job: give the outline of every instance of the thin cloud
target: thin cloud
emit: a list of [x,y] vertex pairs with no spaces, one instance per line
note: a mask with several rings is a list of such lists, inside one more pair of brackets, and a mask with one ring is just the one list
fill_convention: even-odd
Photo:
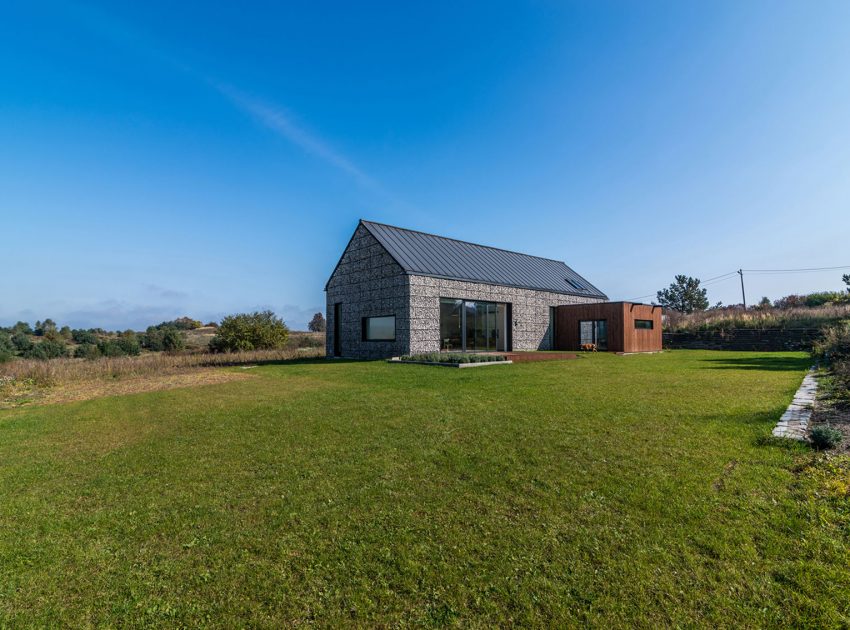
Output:
[[355,178],[360,184],[373,189],[379,189],[377,182],[366,174],[349,159],[331,147],[327,142],[308,132],[293,121],[293,117],[283,109],[275,106],[249,95],[233,86],[209,79],[208,83],[236,107],[254,118],[266,127],[285,139],[298,146],[308,153],[322,160]]
[[137,54],[173,68],[212,88],[238,110],[250,116],[275,133],[308,153],[352,177],[360,185],[388,198],[392,198],[377,181],[365,173],[350,160],[317,135],[309,132],[294,122],[294,117],[284,109],[253,96],[234,86],[199,73],[149,35],[93,7],[72,3],[67,7],[75,19],[115,45],[130,49]]

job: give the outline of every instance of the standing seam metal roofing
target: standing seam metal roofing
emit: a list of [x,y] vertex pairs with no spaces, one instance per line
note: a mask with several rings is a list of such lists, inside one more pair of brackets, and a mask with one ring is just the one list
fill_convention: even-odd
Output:
[[368,221],[361,220],[360,224],[364,226],[402,267],[407,274],[428,276],[463,281],[478,282],[580,296],[607,299],[607,296],[563,262],[529,255]]

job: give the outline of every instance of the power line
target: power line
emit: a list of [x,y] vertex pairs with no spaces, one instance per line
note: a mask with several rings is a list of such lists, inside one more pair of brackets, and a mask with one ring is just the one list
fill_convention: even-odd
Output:
[[750,270],[748,269],[742,270],[747,273],[768,274],[802,273],[850,269],[850,265],[846,266],[825,267],[817,268],[784,269],[768,270]]
[[[700,282],[701,287],[711,286],[734,278],[734,276],[745,273],[749,273],[763,275],[774,275],[804,273],[850,269],[850,265],[842,266],[811,268],[787,269],[769,269],[753,270],[745,269],[737,270],[716,276]],[[656,296],[657,292],[633,298],[628,301],[637,301],[642,299]]]

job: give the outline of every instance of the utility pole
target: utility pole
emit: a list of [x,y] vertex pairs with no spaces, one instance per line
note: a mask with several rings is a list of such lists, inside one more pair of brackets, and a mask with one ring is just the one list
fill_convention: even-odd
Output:
[[744,284],[743,270],[739,269],[737,272],[740,276],[741,281],[741,285],[743,305],[743,306],[746,311],[747,306],[746,304],[746,300]]

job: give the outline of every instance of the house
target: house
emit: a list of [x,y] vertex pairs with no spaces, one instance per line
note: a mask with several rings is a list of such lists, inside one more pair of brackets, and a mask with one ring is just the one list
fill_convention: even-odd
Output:
[[325,287],[327,298],[327,356],[362,358],[379,358],[434,351],[467,351],[486,352],[557,349],[557,309],[565,305],[595,304],[608,300],[605,294],[562,262],[377,223],[361,220]]

